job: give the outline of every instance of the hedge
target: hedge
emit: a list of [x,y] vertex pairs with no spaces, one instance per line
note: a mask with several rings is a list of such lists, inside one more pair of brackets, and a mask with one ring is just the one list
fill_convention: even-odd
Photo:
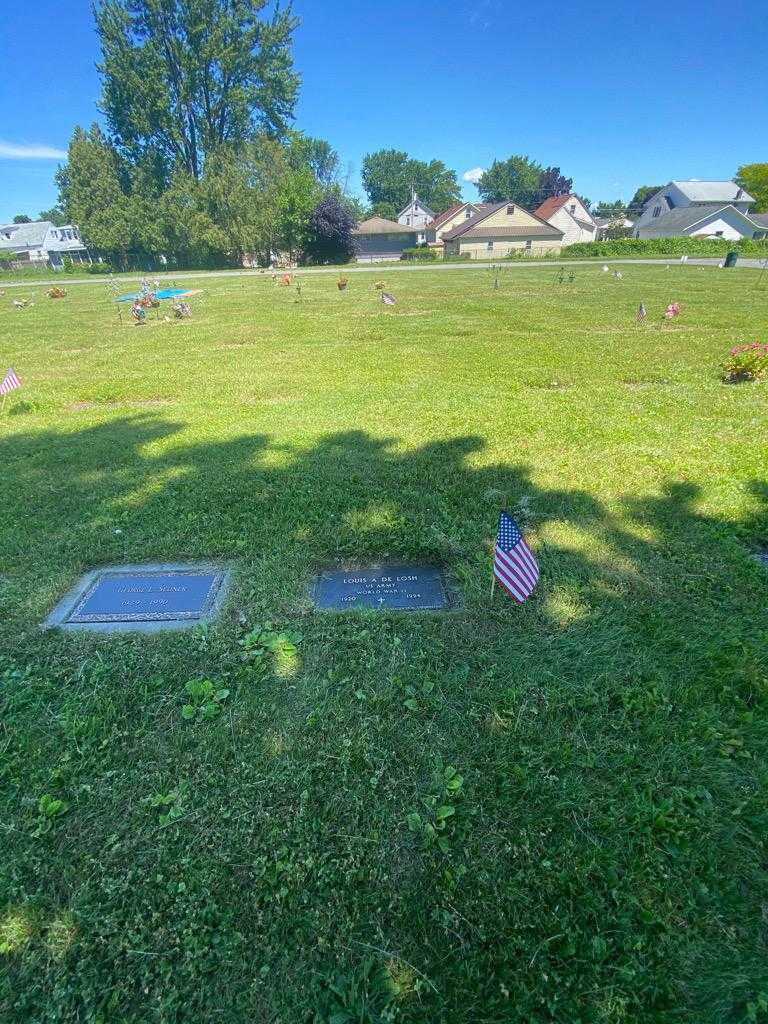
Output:
[[403,249],[400,257],[402,260],[419,259],[427,259],[425,260],[435,259],[439,256],[437,249],[424,246],[417,246]]
[[679,237],[640,239],[629,238],[572,244],[563,248],[561,256],[565,258],[592,257],[641,257],[690,255],[716,258],[725,256],[729,251],[736,250],[741,256],[768,259],[768,239],[743,239],[735,242],[730,240],[683,236]]

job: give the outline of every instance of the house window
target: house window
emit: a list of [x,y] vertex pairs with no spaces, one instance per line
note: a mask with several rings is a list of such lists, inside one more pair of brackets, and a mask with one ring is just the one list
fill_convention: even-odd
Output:
[[470,209],[466,209],[465,212],[465,219],[469,219],[472,215],[472,213]]
[[528,238],[525,242],[525,251],[530,252],[532,249],[532,240]]
[[486,247],[489,252],[493,250],[494,245],[493,240],[488,240],[487,245]]
[[655,206],[653,212],[653,216],[654,218],[659,216],[661,212],[661,207],[662,206],[659,205]]
[[574,215],[576,211],[576,205],[577,204],[574,203],[570,204],[569,210],[572,215]]
[[723,232],[721,229],[720,231],[716,231],[715,234],[718,237],[723,237]]
[[514,204],[511,204],[507,206],[507,215],[514,215],[515,211],[515,207]]

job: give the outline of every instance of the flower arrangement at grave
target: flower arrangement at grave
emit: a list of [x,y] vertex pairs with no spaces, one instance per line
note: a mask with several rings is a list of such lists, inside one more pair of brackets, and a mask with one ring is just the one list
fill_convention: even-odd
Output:
[[59,286],[52,286],[47,292],[47,296],[52,299],[58,299],[66,297],[67,293],[65,289]]
[[175,304],[172,306],[174,318],[179,319],[191,318],[192,312],[190,304],[182,301]]
[[376,281],[374,285],[375,289],[379,290],[379,291],[383,290],[386,286],[386,283],[383,281]]
[[768,343],[755,342],[750,344],[739,345],[731,349],[728,357],[722,367],[722,379],[728,383],[736,383],[752,381],[760,381],[768,379]]
[[293,281],[293,274],[288,273],[283,274],[280,282],[282,286],[288,287],[292,285]]
[[668,304],[664,313],[664,318],[670,320],[675,318],[680,315],[681,309],[680,303],[673,302]]
[[131,317],[136,325],[143,325],[146,320],[146,307],[143,299],[136,299],[131,306]]
[[337,286],[340,291],[346,290],[348,283],[348,278],[344,277],[345,276],[340,276],[337,282]]

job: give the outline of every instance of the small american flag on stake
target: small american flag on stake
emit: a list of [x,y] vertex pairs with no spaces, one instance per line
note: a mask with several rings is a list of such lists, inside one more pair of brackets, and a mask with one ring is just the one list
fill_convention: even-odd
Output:
[[382,292],[382,302],[387,305],[394,305],[396,300],[394,296],[390,293]]
[[500,515],[493,562],[493,578],[519,603],[523,602],[532,594],[539,578],[539,567],[533,554],[524,539],[520,528],[506,511],[502,511]]
[[641,302],[638,309],[637,314],[637,322],[643,322],[647,318],[647,312],[643,302]]
[[21,382],[13,369],[9,368],[0,386],[0,395],[5,396],[13,390],[21,387]]

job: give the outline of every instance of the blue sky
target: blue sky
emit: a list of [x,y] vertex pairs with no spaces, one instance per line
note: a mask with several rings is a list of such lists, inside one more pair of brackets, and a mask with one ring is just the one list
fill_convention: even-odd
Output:
[[[561,8],[490,0],[443,2],[295,0],[294,9],[303,22],[295,37],[295,62],[303,81],[295,126],[330,141],[352,170],[351,185],[359,191],[359,167],[365,152],[394,146],[422,159],[440,158],[460,175],[514,153],[525,153],[572,176],[576,190],[594,200],[630,197],[637,186],[682,178],[729,178],[741,163],[767,160],[768,95],[764,73],[764,9],[761,3],[732,0],[727,4],[682,0],[663,10],[624,0],[575,3]],[[45,153],[65,150],[73,125],[98,120],[98,47],[89,0],[71,0],[64,16],[60,0],[39,0],[34,4],[9,4],[4,12],[4,71],[0,87],[0,223],[23,211],[33,216],[56,201],[53,175],[58,162]],[[463,181],[466,198],[477,196],[473,185]],[[29,147],[39,147],[36,155],[19,158]]]

